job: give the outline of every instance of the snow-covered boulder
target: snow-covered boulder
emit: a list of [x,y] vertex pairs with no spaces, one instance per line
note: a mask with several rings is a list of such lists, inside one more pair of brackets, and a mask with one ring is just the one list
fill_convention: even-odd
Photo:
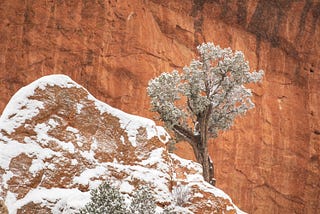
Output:
[[176,186],[182,185],[188,188],[190,198],[184,205],[183,212],[200,213],[234,213],[241,212],[232,202],[230,198],[222,191],[203,181],[199,164],[178,157],[167,152],[166,146],[169,136],[162,127],[156,126],[155,121],[125,113],[97,100],[85,89],[64,75],[51,75],[42,78],[19,90],[11,99],[0,118],[0,198],[5,202],[10,214],[21,213],[74,213],[88,202],[90,198],[90,189],[96,188],[101,182],[107,180],[119,188],[129,201],[132,194],[139,186],[148,185],[156,197],[159,212],[165,206],[173,203],[175,197],[172,193]]

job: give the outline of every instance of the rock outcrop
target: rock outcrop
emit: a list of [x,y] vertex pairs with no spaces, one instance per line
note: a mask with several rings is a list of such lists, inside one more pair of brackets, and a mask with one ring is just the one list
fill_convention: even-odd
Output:
[[158,209],[173,203],[174,196],[171,192],[181,184],[189,189],[190,198],[180,210],[185,213],[242,213],[225,193],[205,182],[202,177],[200,165],[167,152],[166,146],[169,136],[162,127],[156,126],[154,122],[148,119],[137,116],[127,114],[123,112],[97,100],[82,87],[74,82],[69,77],[62,75],[52,75],[44,77],[21,89],[13,96],[4,111],[0,119],[0,197],[4,198],[10,213],[74,213],[88,202],[90,197],[89,190],[96,187],[103,181],[107,181],[119,187],[121,192],[131,197],[134,190],[142,186],[149,186],[156,197]]
[[[204,41],[212,41],[222,46],[243,51],[253,68],[265,70],[266,74],[263,84],[254,88],[256,109],[248,113],[245,119],[239,119],[232,130],[222,134],[209,148],[216,165],[217,185],[230,194],[241,208],[251,213],[320,213],[320,207],[320,114],[319,110],[320,100],[320,4],[318,0],[293,1],[288,0],[274,1],[242,0],[219,1],[193,0],[187,1],[173,0],[89,1],[0,1],[0,86],[1,90],[0,109],[3,109],[10,98],[19,88],[46,74],[65,73],[87,88],[99,99],[127,112],[150,117],[148,100],[145,90],[148,80],[162,72],[180,68],[189,63],[195,53],[195,46]],[[190,158],[192,154],[185,146],[181,146],[180,153]]]

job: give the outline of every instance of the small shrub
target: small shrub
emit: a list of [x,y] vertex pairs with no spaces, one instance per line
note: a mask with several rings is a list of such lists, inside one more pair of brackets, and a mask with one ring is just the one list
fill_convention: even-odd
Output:
[[145,187],[143,187],[138,190],[138,191],[134,193],[133,198],[133,199],[129,208],[129,213],[136,214],[154,214],[155,212],[156,206],[156,202],[154,197],[151,192],[149,188]]
[[190,191],[188,187],[187,186],[179,185],[173,189],[172,194],[175,205],[179,206],[183,206],[190,198]]
[[147,187],[141,187],[138,191],[134,192],[131,203],[128,207],[125,203],[125,200],[118,189],[112,186],[108,183],[104,182],[96,189],[91,191],[91,200],[84,208],[80,209],[79,214],[152,214],[156,213],[156,202],[154,197],[151,192],[151,190]]
[[80,210],[80,214],[125,214],[126,212],[126,207],[123,196],[121,194],[118,189],[117,189],[106,182],[104,182],[96,189],[91,191],[91,202],[88,203],[85,207]]

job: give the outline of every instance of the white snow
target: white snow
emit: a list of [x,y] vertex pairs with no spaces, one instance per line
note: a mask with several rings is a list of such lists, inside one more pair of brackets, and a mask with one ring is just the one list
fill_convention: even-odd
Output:
[[9,171],[7,172],[6,173],[2,175],[2,180],[4,184],[4,188],[8,188],[7,180],[8,181],[15,175],[10,171]]
[[125,144],[125,140],[123,136],[122,137],[121,135],[120,140],[122,143],[123,144]]
[[[23,123],[28,119],[30,119],[38,114],[40,109],[44,107],[42,102],[38,101],[30,101],[30,100],[26,98],[22,98],[18,99],[19,101],[20,102],[15,102],[17,97],[14,97],[17,95],[14,95],[11,100],[14,100],[7,104],[7,106],[3,112],[0,119],[0,129],[2,129],[8,133],[11,134],[19,125]],[[24,94],[17,94],[20,96],[27,96],[27,95],[23,93]],[[19,108],[19,111],[16,111],[17,108]]]
[[77,107],[77,114],[80,114],[82,109],[84,106],[83,104],[79,103],[78,103],[76,107]]
[[22,144],[16,141],[12,140],[6,143],[0,141],[0,153],[1,151],[0,160],[0,167],[3,169],[9,169],[9,166],[11,159],[23,153],[27,154],[27,155],[31,156],[35,155],[37,158],[42,160],[46,158],[49,158],[53,156],[60,156],[61,154],[57,152],[55,152],[47,148],[43,148],[37,144],[36,143]]
[[150,138],[157,136],[155,137],[163,136],[166,138],[164,139],[160,138],[160,139],[163,143],[167,143],[169,139],[169,136],[162,127],[156,126],[155,122],[149,119],[134,115],[129,114],[117,109],[113,108],[110,106],[96,99],[91,95],[87,96],[91,100],[95,101],[96,108],[100,111],[101,114],[106,113],[108,113],[114,116],[119,118],[119,123],[120,121],[121,128],[125,130],[132,145],[132,146],[136,147],[137,146],[136,137],[139,128],[145,128],[147,133],[147,139],[152,139]]
[[75,209],[89,202],[90,198],[90,192],[82,192],[77,189],[72,189],[54,188],[48,189],[41,187],[40,188],[34,189],[28,192],[26,196],[21,199],[17,199],[16,195],[12,192],[8,192],[6,199],[7,204],[10,204],[10,213],[16,213],[19,208],[31,202],[37,203],[41,203],[44,205],[51,206],[54,214],[63,213],[68,213],[66,212],[61,212],[60,209],[64,206],[70,209],[67,211],[71,211],[70,207],[74,207]]
[[157,169],[158,169],[162,171],[169,171],[169,165],[160,160],[164,159],[163,158],[162,156],[165,151],[165,149],[163,148],[159,148],[150,152],[150,157],[145,160],[141,161],[141,164],[147,167],[150,166],[157,164]]
[[170,136],[163,127],[159,126],[156,127],[158,137],[162,143],[167,144],[165,143],[169,143],[168,142],[171,137]]
[[204,197],[203,194],[199,193],[195,193],[193,196],[193,197],[197,198],[195,197],[199,198],[203,198]]
[[199,174],[202,174],[202,167],[199,163],[193,162],[194,161],[184,159],[176,155],[176,154],[171,153],[169,154],[172,159],[179,161],[181,166],[186,167],[188,169],[196,169]]
[[48,124],[42,123],[41,124],[37,124],[34,129],[34,130],[37,134],[37,140],[38,138],[39,142],[42,142],[46,144],[50,139],[48,136],[48,133],[47,133],[50,129],[50,127],[46,125]]
[[50,128],[54,128],[60,124],[53,119],[49,119],[48,124],[52,127]]
[[134,186],[133,186],[126,181],[124,181],[120,186],[120,192],[125,193],[133,193],[131,192],[135,189]]
[[[52,142],[56,142],[62,149],[71,153],[73,153],[75,152],[75,148],[74,146],[71,142],[67,142],[61,141],[52,137],[48,134],[48,131],[52,128],[45,123],[40,123],[42,124],[37,124],[34,129],[34,130],[37,134],[37,143],[38,141],[41,145],[45,145],[46,146],[50,141]],[[72,129],[71,127],[67,127],[67,130],[75,132],[77,131],[76,129]]]
[[65,142],[57,140],[56,142],[60,142],[59,143],[62,149],[69,152],[70,153],[75,153],[75,149],[74,145],[70,142]]
[[66,129],[66,130],[76,134],[79,133],[79,130],[73,127],[68,126]]
[[77,166],[78,162],[76,159],[72,159],[71,161],[71,165],[75,166],[76,164]]
[[80,176],[74,177],[73,182],[73,183],[78,184],[86,185],[90,184],[91,178],[96,177],[96,178],[103,175],[107,175],[108,173],[106,167],[102,166],[98,166],[96,167],[91,169],[87,169],[80,174]]
[[94,162],[92,163],[96,162],[96,159],[94,157],[95,154],[91,151],[93,150],[88,151],[90,152],[86,151],[80,151],[80,155],[84,158],[88,160],[90,162]]
[[32,162],[32,164],[29,169],[29,172],[33,174],[37,173],[39,171],[44,168],[44,162],[40,159],[33,159]]

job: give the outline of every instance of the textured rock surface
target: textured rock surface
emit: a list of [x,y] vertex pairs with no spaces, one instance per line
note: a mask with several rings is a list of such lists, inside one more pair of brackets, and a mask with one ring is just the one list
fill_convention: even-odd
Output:
[[0,203],[0,213],[3,214],[8,214],[8,211],[6,206],[3,200],[1,200]]
[[[168,153],[166,147],[169,136],[162,127],[156,126],[154,122],[145,118],[127,114],[95,99],[83,88],[64,75],[50,75],[42,78],[18,91],[10,101],[0,119],[0,198],[4,198],[10,213],[73,213],[87,202],[90,196],[89,190],[106,180],[119,187],[121,191],[129,197],[133,194],[133,190],[145,185],[150,186],[160,208],[173,203],[171,191],[181,184],[190,189],[190,202],[184,203],[184,213],[189,210],[193,213],[242,213],[232,202],[230,198],[220,190],[203,181],[200,165]],[[0,202],[0,212],[5,206]]]
[[[320,115],[319,111],[320,99],[320,14],[320,4],[318,0],[292,1],[287,0],[275,1],[241,0],[235,1],[186,1],[182,4],[180,0],[143,1],[75,1],[66,3],[62,1],[20,1],[1,1],[0,6],[0,80],[1,87],[0,108],[1,110],[18,88],[46,74],[53,73],[66,73],[90,90],[96,97],[130,113],[150,116],[145,89],[148,80],[161,72],[180,68],[189,62],[194,55],[194,46],[203,41],[212,41],[225,47],[242,50],[250,62],[251,67],[264,69],[266,74],[263,84],[255,88],[255,100],[257,108],[249,113],[246,118],[238,120],[232,131],[223,134],[211,147],[211,153],[215,161],[218,185],[234,198],[241,208],[251,213],[319,213],[320,189]],[[183,149],[180,153],[190,157],[190,151]]]

